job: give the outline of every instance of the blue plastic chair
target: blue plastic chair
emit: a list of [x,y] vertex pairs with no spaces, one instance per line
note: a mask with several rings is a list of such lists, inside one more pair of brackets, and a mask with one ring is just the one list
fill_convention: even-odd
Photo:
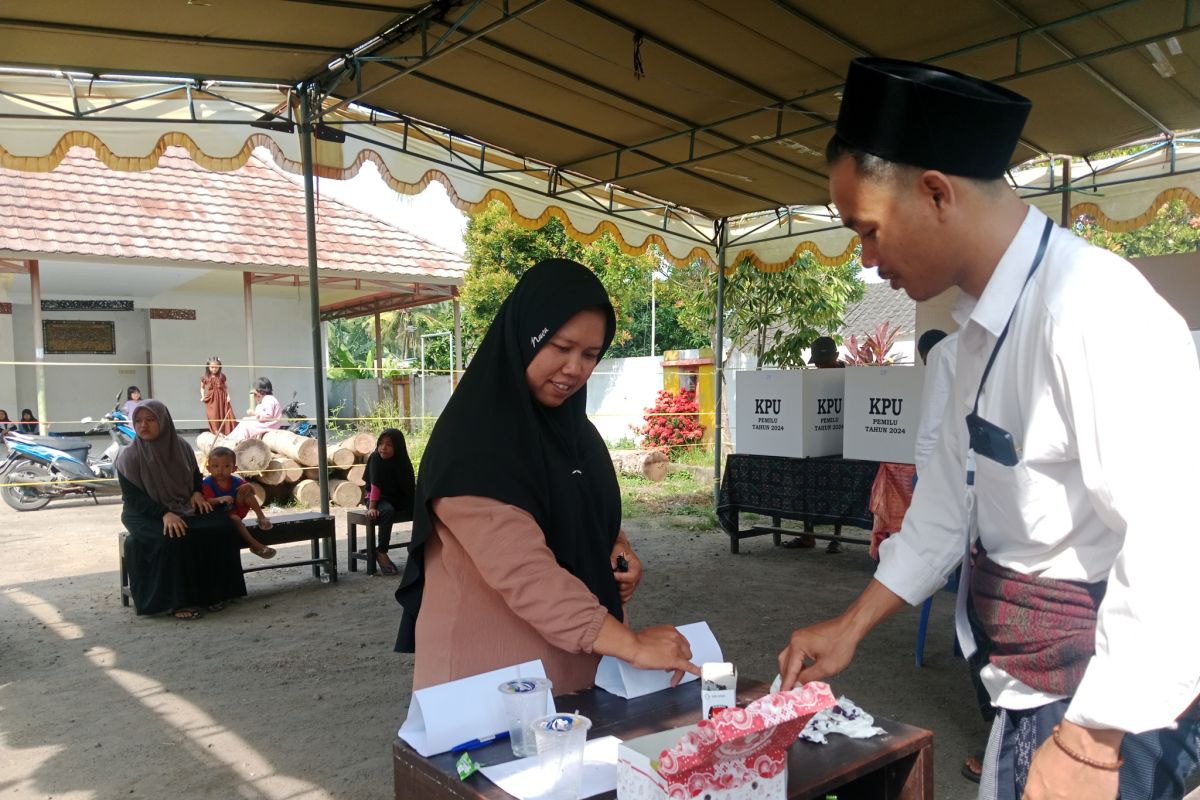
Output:
[[[933,595],[922,604],[917,635],[915,654],[915,667],[923,667],[925,640],[933,599]],[[942,589],[956,595],[960,571],[960,567],[953,574]],[[954,647],[954,653],[958,654],[957,638]]]

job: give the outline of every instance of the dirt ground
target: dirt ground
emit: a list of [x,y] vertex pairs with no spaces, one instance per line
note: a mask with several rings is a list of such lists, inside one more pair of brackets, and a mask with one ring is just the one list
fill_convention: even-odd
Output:
[[[412,657],[391,652],[399,612],[392,595],[397,579],[345,572],[345,525],[338,519],[340,581],[323,585],[305,568],[254,573],[247,577],[249,597],[197,622],[138,617],[119,603],[117,549],[120,505],[110,498],[98,506],[61,500],[44,510],[22,514],[0,508],[0,798],[238,798],[276,800],[324,798],[383,799],[392,795],[391,743],[408,705]],[[742,675],[770,681],[776,673],[775,658],[794,626],[823,619],[842,609],[867,581],[874,567],[861,546],[838,555],[773,547],[769,536],[743,541],[740,555],[729,554],[728,539],[717,531],[690,531],[659,516],[632,518],[626,527],[648,570],[632,610],[634,626],[707,620]],[[962,757],[985,735],[963,664],[952,656],[952,596],[942,593],[934,603],[924,669],[913,666],[918,610],[909,610],[888,621],[867,640],[850,669],[830,683],[870,712],[933,730],[938,799],[974,798],[974,786],[958,775]],[[282,547],[278,559],[305,558],[307,544]]]

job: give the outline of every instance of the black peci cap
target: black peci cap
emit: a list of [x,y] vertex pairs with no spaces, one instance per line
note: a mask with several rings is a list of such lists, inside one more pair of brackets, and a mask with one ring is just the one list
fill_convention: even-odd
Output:
[[851,147],[894,162],[936,170],[963,177],[990,179],[1001,177],[1007,169],[1032,105],[1027,98],[1000,86],[962,73],[922,63],[882,58],[858,58],[850,64],[836,128],[837,135]]

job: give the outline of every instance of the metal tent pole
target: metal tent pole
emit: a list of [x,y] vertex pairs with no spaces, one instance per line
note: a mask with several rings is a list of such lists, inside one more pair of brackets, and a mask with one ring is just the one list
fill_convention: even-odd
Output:
[[717,221],[718,233],[718,257],[716,315],[716,331],[714,351],[714,420],[714,505],[719,502],[722,456],[722,416],[721,412],[722,394],[722,378],[724,366],[723,329],[725,281],[725,271],[728,219],[723,218]]
[[1061,222],[1062,227],[1069,229],[1071,228],[1070,212],[1071,204],[1071,158],[1068,154],[1063,157],[1063,174],[1062,197]]
[[[314,171],[312,148],[313,123],[310,96],[311,86],[304,86],[300,92],[300,119],[298,128],[300,136],[305,198],[306,233],[307,243],[314,389],[315,393],[315,420],[317,427],[318,459],[321,513],[329,514],[329,489],[327,469],[325,376],[324,371],[320,306],[316,232],[315,226]],[[332,557],[329,552],[324,557]]]
[[47,435],[49,422],[44,361],[44,344],[40,271],[39,260],[26,260],[26,265],[30,279],[35,367],[36,406],[39,423],[39,434],[43,436]]

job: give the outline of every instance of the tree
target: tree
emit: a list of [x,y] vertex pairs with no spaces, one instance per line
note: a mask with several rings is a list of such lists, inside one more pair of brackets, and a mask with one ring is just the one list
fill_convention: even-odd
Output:
[[[802,352],[819,336],[831,333],[841,327],[847,306],[861,299],[866,289],[859,275],[860,263],[856,255],[842,265],[822,266],[813,254],[806,251],[782,271],[773,273],[760,270],[744,259],[726,280],[725,299],[725,334],[737,348],[752,350],[760,366],[771,365],[787,368],[804,367]],[[713,309],[710,318],[715,319],[715,280],[710,274],[701,293],[704,307]]]
[[1160,207],[1151,220],[1145,225],[1132,231],[1121,233],[1110,232],[1100,227],[1095,218],[1087,215],[1080,216],[1074,223],[1074,231],[1094,245],[1107,249],[1125,258],[1160,255],[1187,252],[1195,252],[1200,244],[1200,215],[1195,215],[1183,200],[1173,200]]
[[[689,306],[696,291],[681,276],[687,273],[663,261],[653,275],[653,304],[649,284],[642,294],[634,297],[631,302],[628,327],[629,339],[610,348],[606,357],[630,357],[662,354],[666,350],[696,349],[711,343],[712,316],[694,321],[689,315]],[[650,348],[653,328],[653,354]]]
[[561,222],[554,217],[541,228],[531,231],[513,220],[506,206],[495,201],[469,220],[465,237],[467,259],[470,265],[462,290],[464,350],[469,354],[475,350],[502,303],[527,269],[545,258],[567,258],[580,262],[594,271],[607,290],[616,312],[617,328],[614,345],[619,348],[631,339],[635,311],[647,298],[650,275],[659,260],[655,251],[633,256],[623,252],[618,242],[607,232],[587,246],[572,239]]

